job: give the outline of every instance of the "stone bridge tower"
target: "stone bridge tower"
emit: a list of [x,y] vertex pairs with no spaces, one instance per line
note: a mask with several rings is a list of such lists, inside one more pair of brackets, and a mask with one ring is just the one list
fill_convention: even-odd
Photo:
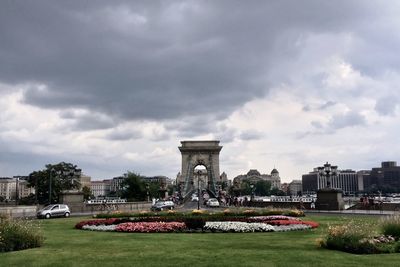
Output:
[[219,162],[219,154],[223,146],[219,146],[220,141],[212,140],[214,141],[181,141],[182,146],[179,147],[182,157],[182,165],[181,174],[179,178],[178,176],[177,182],[180,187],[183,197],[186,197],[189,193],[193,191],[194,187],[193,182],[194,170],[198,165],[206,167],[208,178],[208,183],[207,188],[212,194],[216,195],[216,183],[220,177]]

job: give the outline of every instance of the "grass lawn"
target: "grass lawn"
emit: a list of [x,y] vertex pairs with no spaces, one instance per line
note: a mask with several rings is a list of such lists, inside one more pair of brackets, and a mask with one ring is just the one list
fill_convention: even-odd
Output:
[[323,249],[316,246],[316,240],[323,236],[328,224],[339,224],[351,219],[377,220],[377,217],[347,217],[332,215],[314,215],[305,218],[319,222],[321,226],[317,229],[297,232],[259,233],[241,233],[173,234],[169,233],[159,234],[96,232],[77,230],[73,228],[76,223],[87,218],[74,218],[44,220],[40,221],[45,235],[46,240],[43,247],[14,252],[0,253],[0,266],[111,266],[247,266],[350,266],[399,266],[400,254],[360,255],[354,255],[342,252]]

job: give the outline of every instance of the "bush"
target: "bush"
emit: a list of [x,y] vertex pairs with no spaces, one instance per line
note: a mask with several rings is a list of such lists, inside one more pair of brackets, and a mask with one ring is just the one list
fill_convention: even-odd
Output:
[[2,217],[0,220],[0,252],[14,251],[19,250],[37,247],[40,247],[43,243],[44,239],[43,235],[39,230],[38,225],[28,220],[15,220]]
[[348,224],[330,227],[329,226],[327,238],[322,242],[321,241],[321,246],[331,249],[354,253],[359,254],[364,254],[379,253],[379,249],[374,242],[370,242],[372,238],[374,233],[371,229],[371,226],[364,223],[356,222],[353,221]]
[[383,234],[388,236],[392,236],[397,240],[399,240],[400,238],[400,216],[395,216],[397,215],[393,216],[387,217],[381,220],[380,222]]
[[206,219],[204,217],[194,216],[193,217],[189,217],[184,219],[184,222],[187,228],[192,229],[203,229],[206,223]]

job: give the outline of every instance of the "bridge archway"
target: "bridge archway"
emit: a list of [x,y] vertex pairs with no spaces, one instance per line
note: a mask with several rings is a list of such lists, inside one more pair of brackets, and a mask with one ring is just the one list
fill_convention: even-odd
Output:
[[207,173],[207,181],[206,188],[211,194],[216,195],[216,183],[218,180],[220,175],[219,166],[219,154],[223,146],[219,146],[219,141],[212,140],[214,141],[181,141],[182,146],[178,147],[182,156],[182,165],[181,174],[177,181],[181,188],[181,193],[184,198],[190,193],[197,188],[197,183],[195,183],[195,168],[198,166],[204,166]]

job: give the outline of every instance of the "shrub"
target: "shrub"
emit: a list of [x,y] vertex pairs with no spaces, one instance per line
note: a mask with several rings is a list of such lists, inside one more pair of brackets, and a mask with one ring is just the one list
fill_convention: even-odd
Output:
[[0,252],[14,251],[19,250],[37,247],[40,247],[43,243],[44,239],[43,235],[39,229],[39,226],[31,221],[25,220],[17,220],[9,219],[2,217],[0,220]]
[[400,217],[399,215],[395,216],[392,216],[381,219],[380,223],[382,230],[383,234],[388,236],[392,236],[397,240],[399,240],[400,238]]
[[376,244],[372,241],[371,241],[374,233],[370,225],[363,223],[351,221],[350,223],[342,225],[330,227],[329,226],[327,238],[322,242],[321,241],[321,246],[332,249],[354,253],[359,254],[364,254],[379,253],[380,251]]
[[203,229],[206,223],[206,219],[204,217],[200,217],[194,216],[193,217],[189,217],[184,219],[184,222],[187,228],[192,229]]

